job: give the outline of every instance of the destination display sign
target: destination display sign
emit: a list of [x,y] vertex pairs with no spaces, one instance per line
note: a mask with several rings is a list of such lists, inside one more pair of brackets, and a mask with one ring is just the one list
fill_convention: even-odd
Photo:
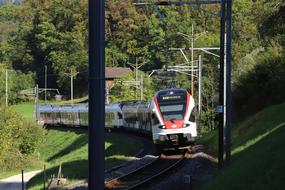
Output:
[[184,96],[185,95],[163,95],[159,98],[163,101],[177,100],[181,100],[185,99]]

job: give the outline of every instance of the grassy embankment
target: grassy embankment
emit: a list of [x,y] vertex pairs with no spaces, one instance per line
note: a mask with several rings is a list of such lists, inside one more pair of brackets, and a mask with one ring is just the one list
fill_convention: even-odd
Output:
[[[61,128],[57,130],[52,129],[47,131],[47,136],[46,140],[41,147],[40,154],[41,160],[44,160],[48,168],[47,171],[47,176],[50,177],[53,173],[56,177],[59,167],[59,165],[62,164],[62,170],[64,177],[67,177],[70,182],[87,178],[88,161],[87,159],[88,155],[87,138],[87,129],[69,129]],[[129,156],[133,155],[137,152],[140,147],[139,142],[134,142],[126,136],[124,136],[117,134],[106,134],[105,139],[105,167],[108,168],[121,163],[127,160]],[[42,189],[43,172],[30,181],[28,187],[34,187],[30,189]]]
[[[233,126],[232,153],[232,157],[231,164],[221,171],[217,172],[216,177],[201,188],[204,190],[210,189],[213,190],[229,189],[233,190],[248,189],[260,189],[258,190],[267,189],[285,189],[285,150],[284,146],[285,142],[285,104],[280,104],[268,108],[250,117],[245,121]],[[217,153],[217,144],[218,140],[217,132],[201,138],[201,142],[207,145]]]
[[[56,128],[52,129],[47,129],[46,140],[42,144],[39,150],[39,155],[38,153],[39,161],[35,164],[30,164],[34,167],[28,166],[24,171],[30,171],[33,169],[43,169],[44,163],[47,168],[47,175],[49,178],[52,174],[57,175],[59,165],[62,164],[62,171],[64,176],[68,178],[69,182],[87,178],[87,163],[88,165],[87,156],[88,151],[87,148],[87,128],[78,128],[74,129],[70,128]],[[117,134],[106,134],[105,139],[105,167],[108,168],[121,163],[137,152],[140,148],[140,143],[131,139],[126,136]],[[32,119],[33,104],[21,104],[14,106],[15,110],[24,116]],[[31,180],[28,186],[32,189],[38,189],[42,188],[42,184],[43,174],[40,174]],[[15,174],[20,171],[13,171],[8,174]]]

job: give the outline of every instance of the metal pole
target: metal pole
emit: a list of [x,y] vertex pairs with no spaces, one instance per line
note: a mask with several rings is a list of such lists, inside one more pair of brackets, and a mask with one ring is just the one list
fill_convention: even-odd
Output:
[[5,98],[6,96],[5,103],[6,101],[6,106],[8,106],[8,71],[7,69],[5,73],[6,79],[6,90],[5,91],[6,95]]
[[230,162],[231,152],[231,112],[232,108],[231,99],[231,69],[232,65],[231,64],[232,54],[231,50],[232,46],[232,0],[227,0],[227,37],[226,56],[226,78],[227,76],[226,88],[227,92],[226,93],[226,111],[227,109],[226,116],[226,145],[225,149],[226,153],[226,160],[228,164]]
[[104,31],[105,23],[105,0],[89,0],[88,4],[89,47],[89,109],[88,118],[89,126],[88,128],[89,132],[88,155],[89,165],[88,188],[90,190],[104,190],[104,138],[105,116],[105,43],[105,35]]
[[198,80],[198,94],[199,92],[198,97],[198,118],[199,116],[198,124],[198,128],[201,129],[201,124],[202,104],[201,95],[202,91],[201,93],[202,77],[202,58],[200,54],[199,57],[199,68],[198,73],[199,71],[198,76],[199,74],[198,78],[199,82]]
[[109,104],[109,90],[110,92],[109,86],[110,85],[106,84],[106,103]]
[[47,96],[47,65],[45,65],[45,102],[46,104]]
[[37,118],[36,113],[37,109],[36,102],[37,102],[36,97],[36,85],[34,88],[34,110],[33,119],[37,121]]
[[70,80],[71,84],[71,103],[73,106],[73,77],[72,68],[70,72],[71,72],[71,78],[70,76],[71,82]]
[[141,100],[143,100],[143,89],[144,91],[143,87],[144,83],[143,75],[141,75],[140,88],[141,86]]
[[219,86],[219,107],[223,109],[218,112],[219,116],[219,145],[218,149],[219,153],[218,154],[218,158],[219,168],[222,168],[223,166],[224,145],[224,120],[224,53],[225,43],[224,45],[225,39],[225,0],[222,0],[221,5],[221,11],[220,30],[220,67]]
[[43,183],[43,190],[47,189],[45,188],[46,176],[46,166],[44,164],[44,170]]
[[191,64],[192,68],[191,73],[191,93],[194,98],[194,72],[193,68],[194,60],[194,27],[192,23],[192,32],[191,47],[192,47],[191,50]]
[[22,177],[22,190],[24,190],[25,189],[24,184],[24,170],[21,171]]
[[136,89],[135,90],[136,99],[137,101],[138,89],[138,83],[137,85],[138,81],[138,61],[136,56],[136,61],[135,74],[136,75],[135,78],[136,82],[135,85]]
[[39,92],[38,83],[36,86],[36,120],[38,123],[39,117],[38,109],[39,105]]
[[224,147],[224,152],[225,150],[225,136],[226,132],[225,134],[226,126],[226,118],[227,108],[226,106],[227,102],[226,104],[227,98],[227,90],[226,85],[227,81],[227,77],[226,74],[227,76],[226,70],[227,66],[226,61],[226,57],[227,39],[226,39],[227,37],[226,30],[224,36],[224,69],[223,67],[224,77],[223,81],[224,87],[224,91],[223,95],[224,99],[223,108],[223,131]]

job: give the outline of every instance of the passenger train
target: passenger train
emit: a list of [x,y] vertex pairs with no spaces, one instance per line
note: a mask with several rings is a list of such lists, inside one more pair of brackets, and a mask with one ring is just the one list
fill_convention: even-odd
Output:
[[[195,108],[194,99],[187,90],[183,89],[172,88],[158,91],[150,103],[143,101],[134,101],[113,103],[105,105],[105,125],[106,129],[110,130],[114,128],[121,128],[128,131],[135,131],[135,132],[148,134],[152,136],[153,143],[160,148],[174,147],[182,147],[195,142],[195,138],[197,137],[197,132],[195,120]],[[56,106],[49,105],[39,107],[39,123],[46,125],[62,125],[75,127],[82,126],[88,126],[88,105],[64,106]]]

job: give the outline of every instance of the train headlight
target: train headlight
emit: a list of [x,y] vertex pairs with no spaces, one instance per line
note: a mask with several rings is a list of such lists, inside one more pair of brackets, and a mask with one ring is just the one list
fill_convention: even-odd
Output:
[[190,124],[183,124],[183,127],[187,128],[185,127],[190,127]]
[[158,128],[162,129],[166,129],[165,125],[162,125],[158,126]]

